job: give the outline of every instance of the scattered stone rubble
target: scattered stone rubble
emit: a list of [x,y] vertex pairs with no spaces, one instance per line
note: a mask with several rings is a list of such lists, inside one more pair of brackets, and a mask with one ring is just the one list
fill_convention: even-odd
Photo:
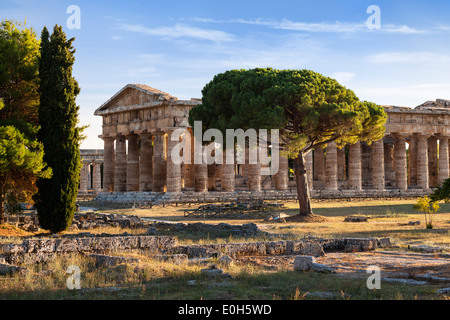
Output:
[[344,220],[344,222],[366,222],[368,221],[368,217],[362,216],[347,216]]
[[18,265],[25,263],[37,263],[46,261],[60,254],[75,253],[101,253],[125,250],[142,249],[154,252],[158,252],[175,248],[178,244],[177,239],[173,237],[163,236],[130,236],[126,237],[98,237],[76,238],[44,239],[28,239],[23,241],[22,244],[4,244],[0,255],[7,264]]

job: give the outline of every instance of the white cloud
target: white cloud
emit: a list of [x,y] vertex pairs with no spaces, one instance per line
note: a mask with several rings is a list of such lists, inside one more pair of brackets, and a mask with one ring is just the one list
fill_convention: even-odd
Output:
[[310,22],[294,21],[287,19],[278,20],[262,18],[250,19],[241,19],[219,20],[211,18],[205,18],[195,17],[190,19],[192,21],[208,23],[235,23],[264,26],[275,29],[298,31],[311,32],[334,33],[344,33],[367,32],[381,32],[405,34],[417,34],[426,33],[429,31],[415,29],[406,25],[399,26],[391,24],[381,25],[381,30],[370,30],[367,26],[365,21],[357,23],[335,21],[337,22]]
[[343,83],[348,82],[353,79],[356,75],[356,74],[348,72],[335,72],[330,75],[330,77],[336,79],[338,82]]
[[401,63],[412,63],[435,62],[450,62],[450,55],[445,55],[439,54],[432,52],[425,52],[390,52],[377,54],[368,56],[367,60],[372,63],[384,64]]
[[218,30],[203,29],[182,24],[177,24],[172,27],[164,27],[150,28],[140,25],[123,23],[119,24],[119,28],[123,30],[133,32],[140,33],[153,36],[157,36],[165,39],[192,38],[202,40],[206,40],[215,42],[219,42],[232,41],[235,37],[231,34]]

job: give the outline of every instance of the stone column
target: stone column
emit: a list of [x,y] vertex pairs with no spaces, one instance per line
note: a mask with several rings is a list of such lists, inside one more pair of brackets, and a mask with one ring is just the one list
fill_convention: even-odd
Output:
[[251,163],[249,160],[248,169],[248,177],[249,191],[253,191],[260,192],[261,190],[261,164],[259,160],[259,147],[254,147],[256,148],[250,151],[250,152],[254,151],[257,156],[256,157],[256,163]]
[[153,187],[153,154],[152,135],[149,133],[141,133],[140,136],[141,145],[140,145],[139,170],[139,191],[147,192],[152,191]]
[[393,161],[394,157],[393,154],[393,143],[388,142],[390,143],[385,143],[384,148],[385,154],[384,152],[385,176],[385,180],[386,184],[390,186],[394,186],[395,182],[394,168]]
[[180,144],[180,141],[172,141],[171,136],[174,130],[170,130],[166,132],[168,136],[167,149],[167,174],[166,176],[167,192],[181,192],[181,154],[177,154],[173,155],[172,151],[176,145]]
[[[207,164],[207,174],[208,178],[207,179],[208,190],[212,190],[210,191],[216,190],[216,168],[217,164],[215,162],[211,164]],[[210,144],[207,148],[209,150],[211,150],[211,157],[214,157],[215,155],[215,150],[212,149],[216,147],[214,147]]]
[[104,143],[104,153],[103,176],[103,191],[110,192],[114,190],[115,162],[114,137],[103,137]]
[[185,158],[184,171],[185,169],[184,176],[184,187],[187,188],[194,188],[194,183],[195,179],[194,174],[194,136],[191,129],[189,129],[189,135],[187,134],[183,137],[185,144],[185,155],[184,153]]
[[278,172],[274,175],[275,185],[276,190],[287,190],[288,188],[289,174],[289,167],[288,158],[279,154],[279,159]]
[[406,149],[406,136],[401,134],[395,134],[394,154],[395,178],[395,184],[397,188],[403,191],[407,190],[407,172]]
[[337,151],[338,171],[338,181],[342,181],[346,180],[346,166],[345,151],[345,147],[341,148],[338,148]]
[[338,189],[337,180],[337,148],[335,142],[332,142],[327,144],[326,151],[326,184],[325,189],[328,190],[336,190]]
[[350,190],[362,191],[362,177],[361,154],[361,146],[359,141],[354,144],[349,146],[349,183],[348,185]]
[[383,138],[379,140],[372,143],[371,155],[372,175],[372,184],[374,189],[383,190],[385,189],[385,177],[384,154],[384,145]]
[[88,186],[88,173],[90,162],[90,160],[82,160],[82,165],[80,175],[80,192],[87,192]]
[[312,190],[314,189],[313,180],[313,152],[311,149],[305,156],[306,172],[309,189]]
[[126,136],[128,143],[127,167],[127,191],[139,191],[139,138],[137,134],[131,134]]
[[123,192],[127,190],[127,168],[126,145],[126,138],[122,135],[118,135],[116,138],[115,166],[115,168],[114,191]]
[[325,164],[324,149],[320,147],[314,149],[314,180],[317,181],[324,181],[325,179]]
[[417,184],[417,144],[416,137],[412,136],[410,139],[409,148],[409,184],[412,185],[416,186]]
[[441,184],[443,180],[449,178],[449,137],[447,136],[443,135],[439,136],[439,169],[438,180],[438,184]]
[[167,150],[166,152],[167,147],[166,136],[164,132],[157,132],[154,134],[155,140],[154,138],[153,171],[153,192],[166,192],[166,183],[167,161]]
[[437,151],[438,153],[437,143],[437,139],[435,136],[431,136],[428,140],[428,151],[429,173],[429,185],[430,187],[434,187],[438,185],[438,158]]
[[195,149],[194,151],[196,155],[195,172],[195,180],[194,178],[195,190],[197,192],[207,192],[208,190],[208,174],[207,165],[205,160],[203,156],[203,152],[205,147],[203,146],[199,143],[195,143]]
[[417,185],[425,191],[429,189],[428,154],[428,136],[424,134],[417,134]]
[[101,190],[101,163],[99,162],[94,161],[93,163],[92,161],[93,171],[93,188],[96,193],[100,192]]
[[221,173],[221,190],[225,192],[234,192],[235,190],[235,176],[234,155],[234,151],[230,152],[232,156],[231,158],[227,160],[226,150],[224,147],[223,152],[223,161]]

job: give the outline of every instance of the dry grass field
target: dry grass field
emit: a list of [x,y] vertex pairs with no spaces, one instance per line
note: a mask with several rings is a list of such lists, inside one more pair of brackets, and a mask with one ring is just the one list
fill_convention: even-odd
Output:
[[[174,300],[178,299],[235,300],[243,299],[260,300],[340,299],[345,300],[373,300],[448,299],[447,295],[439,295],[435,292],[443,284],[413,285],[405,283],[383,282],[381,290],[367,289],[365,278],[343,277],[332,274],[310,273],[299,273],[292,270],[292,258],[272,258],[264,259],[248,257],[237,259],[230,265],[218,265],[232,278],[222,279],[211,279],[203,277],[200,270],[217,261],[190,261],[179,264],[160,261],[147,252],[117,252],[112,255],[131,256],[141,259],[139,263],[105,267],[98,267],[91,258],[79,255],[59,257],[46,263],[27,266],[28,273],[0,276],[0,299],[129,299]],[[193,218],[184,216],[184,210],[193,207],[179,206],[155,207],[151,209],[111,209],[101,206],[98,211],[134,215],[147,219],[171,221],[240,224],[254,222],[263,231],[281,234],[293,239],[311,236],[328,238],[343,237],[390,237],[397,247],[389,250],[394,251],[406,250],[409,245],[429,245],[450,246],[450,204],[441,204],[441,211],[434,217],[434,229],[425,229],[424,216],[413,209],[414,200],[391,200],[387,201],[368,200],[364,201],[313,201],[314,212],[327,218],[327,222],[315,223],[276,223],[258,219]],[[229,235],[207,233],[203,234],[174,234],[182,244],[222,242],[260,241],[264,238],[241,238]],[[366,260],[376,261],[377,255],[355,253],[340,256],[330,255],[322,260],[331,263],[338,262],[343,265]],[[33,236],[14,227],[5,225],[0,227],[1,243],[21,242],[24,236]],[[80,265],[82,290],[68,290],[66,286],[67,275],[66,271],[69,265]],[[143,234],[145,229],[103,228],[88,230],[92,233],[118,233]],[[288,215],[296,214],[297,203],[287,203],[279,212]],[[368,222],[344,222],[345,217],[350,215],[369,216]],[[409,221],[421,221],[420,225],[410,225]],[[85,230],[65,232],[78,233]],[[96,207],[94,203],[84,205]]]

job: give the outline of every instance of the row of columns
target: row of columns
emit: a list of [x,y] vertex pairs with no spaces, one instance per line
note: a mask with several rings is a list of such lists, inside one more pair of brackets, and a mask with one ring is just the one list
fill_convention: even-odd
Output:
[[[306,157],[306,162],[309,181],[311,186],[322,184],[322,188],[332,191],[338,189],[338,181],[346,180],[346,189],[360,191],[367,180],[373,189],[384,190],[389,183],[391,187],[404,191],[413,186],[426,190],[436,186],[449,177],[449,137],[442,135],[433,136],[419,133],[410,135],[395,133],[391,135],[394,143],[385,143],[383,139],[374,142],[369,146],[360,142],[350,145],[345,149],[338,149],[333,141],[324,148],[318,148],[314,150],[314,160],[312,151]],[[367,172],[371,172],[370,177],[367,177]],[[405,148],[407,142],[410,149]],[[345,155],[347,149],[347,162]],[[439,139],[439,150],[437,147]]]
[[[449,178],[449,136],[436,136],[417,133],[410,135],[394,133],[385,138],[374,142],[370,145],[360,142],[339,149],[333,141],[324,148],[317,148],[305,156],[309,184],[312,189],[322,189],[333,191],[343,188],[360,191],[364,188],[383,190],[387,187],[406,190],[412,185],[427,191],[432,186],[436,186],[444,179]],[[193,165],[196,154],[199,159],[207,146],[195,147],[194,135],[183,135],[178,142],[169,140],[172,130],[151,133],[143,132],[104,138],[104,152],[103,183],[105,191],[134,191],[179,192],[184,188],[191,188],[198,192],[206,192],[210,190],[217,190],[216,181],[220,180],[221,186],[220,191],[235,192],[236,164],[226,164],[227,151],[223,153],[223,165],[201,163]],[[241,166],[250,191],[261,191],[264,178],[261,174],[261,163],[251,164],[247,162]],[[272,177],[276,190],[286,190],[289,186],[289,169],[288,160],[280,155],[279,170]],[[191,147],[184,149],[185,154],[179,155],[190,160],[191,164],[173,162],[172,151],[182,141]],[[82,177],[81,185],[83,190],[85,184]],[[246,159],[248,159],[248,149],[245,149]],[[235,149],[229,153],[235,155]],[[405,147],[409,143],[409,150]]]
[[[223,152],[223,164],[219,165],[213,164],[209,165],[204,162],[194,165],[194,158],[202,159],[201,155],[207,146],[196,146],[193,134],[181,136],[180,141],[173,141],[169,138],[173,131],[167,130],[163,132],[146,133],[136,133],[111,137],[103,137],[104,143],[104,191],[143,191],[166,192],[179,192],[184,188],[192,188],[198,192],[205,192],[216,189],[217,172],[220,174],[221,190],[228,192],[235,191],[236,164],[226,162],[227,152]],[[246,174],[250,191],[261,191],[262,180],[261,173],[261,163],[247,164]],[[286,190],[288,186],[288,161],[286,157],[281,157],[278,173],[273,176],[277,190]],[[179,155],[190,160],[190,164],[173,162],[172,151],[183,140],[186,145],[186,154]],[[235,150],[231,150],[230,154],[235,155]]]
[[[90,189],[92,189],[96,192],[100,192],[102,188],[101,169],[101,161],[82,160],[82,165],[80,173],[80,181],[79,192],[86,192]],[[92,173],[92,185],[91,182],[90,175]],[[92,171],[90,169],[92,166]]]

